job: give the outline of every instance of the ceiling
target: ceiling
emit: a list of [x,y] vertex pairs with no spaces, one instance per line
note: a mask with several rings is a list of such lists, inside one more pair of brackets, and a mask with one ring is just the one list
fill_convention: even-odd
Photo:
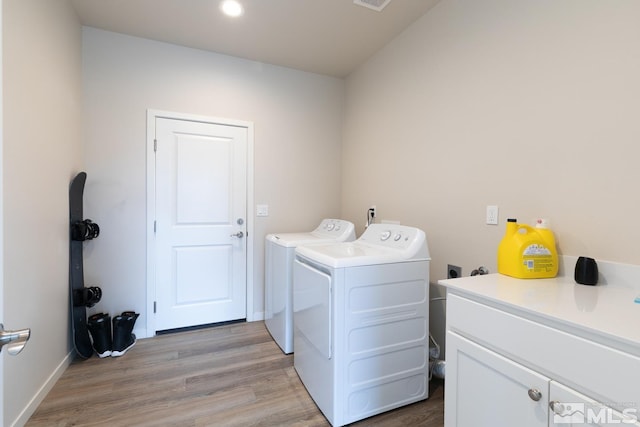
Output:
[[440,0],[393,0],[380,12],[356,4],[351,0],[240,0],[244,7],[244,15],[238,18],[225,17],[219,10],[220,0],[71,0],[83,25],[106,30],[219,53],[290,68],[338,77],[345,77],[434,6]]

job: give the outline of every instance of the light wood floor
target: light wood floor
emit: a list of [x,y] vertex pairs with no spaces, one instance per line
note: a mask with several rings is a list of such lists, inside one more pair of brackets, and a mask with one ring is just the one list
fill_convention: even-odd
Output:
[[[250,322],[160,336],[140,341],[123,357],[99,359],[95,356],[87,360],[74,361],[48,395],[26,425],[31,427],[42,426],[278,426],[329,426],[300,381],[293,367],[293,355],[285,356],[273,341],[262,322]],[[352,426],[412,426],[443,427],[443,382],[436,380],[432,382],[429,399],[352,424]]]

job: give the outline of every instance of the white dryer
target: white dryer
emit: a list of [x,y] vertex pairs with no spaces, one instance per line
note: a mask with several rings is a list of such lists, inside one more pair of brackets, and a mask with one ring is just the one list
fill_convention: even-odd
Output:
[[303,245],[335,243],[355,240],[355,228],[351,222],[338,219],[324,219],[316,229],[310,232],[296,233],[270,234],[266,236],[265,249],[265,324],[271,335],[286,355],[293,352],[293,310],[292,306],[293,292],[293,263],[296,247]]
[[429,319],[428,288],[430,256],[424,232],[416,228],[391,224],[371,224],[357,241],[346,243],[297,247],[294,265],[294,366],[300,378],[321,411],[333,426],[342,426],[428,397],[428,355]]

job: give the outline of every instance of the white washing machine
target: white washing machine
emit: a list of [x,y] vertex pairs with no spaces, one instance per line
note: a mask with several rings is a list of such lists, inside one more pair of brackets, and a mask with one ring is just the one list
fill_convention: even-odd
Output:
[[294,265],[294,365],[300,378],[318,407],[333,426],[342,426],[428,397],[428,355],[429,319],[428,288],[430,256],[424,232],[416,228],[390,224],[371,224],[357,241],[346,243],[297,247]]
[[355,240],[355,231],[354,226],[351,222],[338,219],[324,219],[315,230],[305,233],[270,234],[266,236],[265,249],[265,324],[270,333],[285,354],[293,353],[293,310],[292,306],[293,292],[293,263],[296,247],[302,245],[334,243]]

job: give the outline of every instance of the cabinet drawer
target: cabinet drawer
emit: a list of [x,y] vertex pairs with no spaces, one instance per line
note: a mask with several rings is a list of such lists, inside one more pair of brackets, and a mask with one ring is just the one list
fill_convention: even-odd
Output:
[[566,332],[454,294],[449,293],[447,300],[447,329],[458,333],[551,378],[558,380],[596,399],[612,404],[640,406],[640,358]]

